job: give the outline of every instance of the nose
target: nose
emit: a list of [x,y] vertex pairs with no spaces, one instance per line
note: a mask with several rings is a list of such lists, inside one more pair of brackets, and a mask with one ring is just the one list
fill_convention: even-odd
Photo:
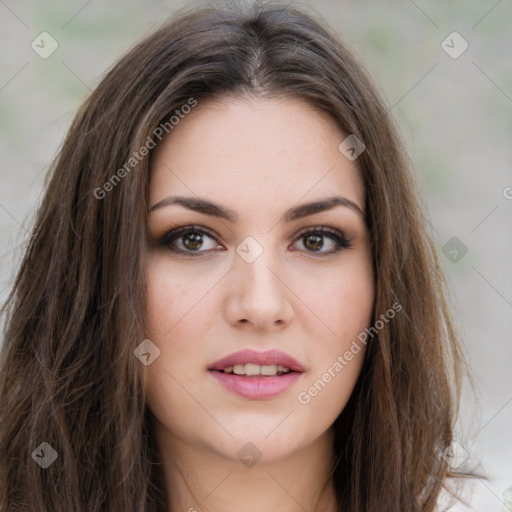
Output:
[[250,328],[260,332],[281,330],[291,323],[294,316],[294,312],[291,301],[293,294],[287,284],[281,267],[270,249],[265,249],[261,255],[254,261],[249,263],[235,253],[232,271],[228,274],[230,279],[225,304],[225,314],[228,321],[232,326]]

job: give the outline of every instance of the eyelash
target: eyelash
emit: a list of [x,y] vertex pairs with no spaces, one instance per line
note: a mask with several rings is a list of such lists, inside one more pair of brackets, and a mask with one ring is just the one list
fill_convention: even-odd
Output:
[[[210,250],[202,251],[200,250],[196,251],[180,249],[172,245],[175,241],[187,234],[193,233],[207,236],[218,242],[215,235],[209,230],[199,226],[192,225],[188,226],[180,227],[170,231],[159,239],[159,244],[166,247],[174,253],[182,254],[193,257],[199,256],[203,253],[209,252]],[[338,253],[343,249],[350,248],[352,245],[351,240],[347,239],[343,232],[325,226],[317,226],[301,231],[295,240],[303,239],[309,235],[319,235],[323,237],[327,236],[333,240],[337,245],[336,249],[325,252],[314,251],[306,249],[306,252],[320,255],[320,257]]]

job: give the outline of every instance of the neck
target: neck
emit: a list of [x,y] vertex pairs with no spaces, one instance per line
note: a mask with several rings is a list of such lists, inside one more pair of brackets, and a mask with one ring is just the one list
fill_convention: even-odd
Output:
[[169,499],[169,511],[206,512],[259,512],[263,510],[280,510],[280,512],[312,512],[318,510],[324,512],[335,512],[337,508],[335,495],[330,476],[333,459],[333,434],[329,430],[309,445],[276,460],[268,460],[264,457],[254,465],[247,467],[238,459],[230,459],[209,448],[177,439],[157,423],[155,427],[163,473]]

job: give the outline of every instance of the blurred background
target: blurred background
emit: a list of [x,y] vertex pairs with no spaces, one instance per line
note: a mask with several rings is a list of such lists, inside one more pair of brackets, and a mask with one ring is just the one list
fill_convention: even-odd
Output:
[[[302,3],[327,20],[364,64],[377,83],[406,142],[416,177],[430,215],[432,233],[437,243],[441,260],[452,289],[452,303],[472,370],[476,391],[466,385],[457,435],[459,455],[488,477],[466,485],[464,493],[469,505],[457,505],[452,511],[502,512],[506,510],[504,493],[512,484],[512,59],[512,2],[504,0],[453,1],[399,0],[357,2],[348,0],[311,0]],[[173,13],[197,4],[186,1],[47,0],[43,2],[20,0],[0,0],[0,302],[7,298],[43,189],[45,176],[76,111],[112,64],[125,52]]]

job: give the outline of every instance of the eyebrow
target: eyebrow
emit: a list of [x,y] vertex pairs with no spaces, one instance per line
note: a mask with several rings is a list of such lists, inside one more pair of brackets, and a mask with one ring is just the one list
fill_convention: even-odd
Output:
[[[173,205],[180,205],[190,210],[215,217],[221,218],[233,223],[238,220],[238,215],[232,210],[215,203],[211,201],[200,198],[181,196],[170,196],[160,201],[151,207],[149,211],[151,212],[155,210]],[[365,214],[357,204],[349,199],[341,196],[333,196],[327,198],[295,206],[286,211],[283,217],[285,222],[291,222],[304,217],[325,211],[340,206],[348,208],[365,217]]]

